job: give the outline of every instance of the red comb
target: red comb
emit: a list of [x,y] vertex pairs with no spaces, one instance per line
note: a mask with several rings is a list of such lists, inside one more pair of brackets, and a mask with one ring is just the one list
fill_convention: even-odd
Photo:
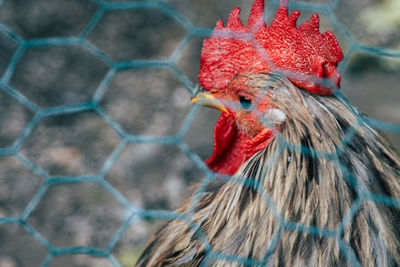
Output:
[[252,7],[247,27],[243,26],[239,18],[240,8],[236,8],[231,11],[226,28],[223,22],[219,20],[210,38],[204,40],[201,57],[201,63],[199,77],[199,81],[204,88],[209,90],[213,88],[221,89],[226,87],[229,82],[237,73],[281,72],[295,85],[316,94],[327,95],[331,94],[329,87],[320,84],[325,77],[338,87],[340,86],[340,74],[336,68],[338,63],[343,59],[343,54],[332,32],[328,31],[321,34],[319,30],[319,18],[317,14],[313,14],[311,18],[298,27],[295,25],[300,14],[298,10],[288,15],[288,0],[281,0],[280,4],[274,19],[268,28],[264,20],[264,0],[255,0]]

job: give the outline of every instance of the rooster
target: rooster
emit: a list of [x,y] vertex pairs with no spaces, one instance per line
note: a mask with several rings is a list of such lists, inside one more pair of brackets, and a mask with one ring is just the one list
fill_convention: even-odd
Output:
[[218,175],[233,176],[226,179],[215,179],[184,202],[176,212],[190,216],[169,221],[149,241],[136,266],[251,266],[345,266],[359,263],[364,266],[400,266],[400,205],[391,205],[389,200],[400,199],[400,158],[385,138],[368,124],[368,120],[361,114],[339,93],[340,73],[336,68],[343,55],[334,35],[330,32],[320,33],[317,14],[297,28],[296,21],[300,13],[295,11],[289,15],[287,1],[281,1],[274,19],[268,28],[264,21],[264,0],[255,0],[250,15],[248,25],[244,27],[239,18],[240,8],[231,11],[226,28],[219,20],[212,36],[203,42],[199,80],[203,88],[192,98],[192,102],[221,110],[221,116],[214,129],[214,152],[206,161],[209,168]]

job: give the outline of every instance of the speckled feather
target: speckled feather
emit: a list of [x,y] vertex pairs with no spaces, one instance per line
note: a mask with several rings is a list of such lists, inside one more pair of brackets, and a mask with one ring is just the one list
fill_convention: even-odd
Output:
[[[264,198],[266,194],[285,220],[322,229],[336,229],[348,214],[352,205],[361,194],[369,193],[400,199],[400,159],[386,139],[370,126],[360,120],[363,116],[344,100],[333,96],[318,96],[297,88],[284,77],[268,74],[249,74],[248,83],[255,87],[270,88],[271,104],[285,114],[285,120],[278,125],[279,135],[270,142],[265,149],[258,152],[245,162],[232,179],[212,182],[200,196],[200,200],[191,217],[205,235],[213,251],[244,259],[250,259],[263,262],[269,266],[351,266],[349,259],[340,248],[336,238],[302,231],[298,229],[284,229],[276,243],[270,248],[272,240],[279,230],[279,223],[273,211]],[[348,252],[353,253],[363,266],[400,266],[400,214],[399,209],[372,201],[365,201],[347,225],[340,236],[349,247]],[[212,266],[241,266],[245,264],[208,256],[202,238],[183,220],[171,220],[152,237],[136,266],[198,266],[203,263]],[[178,212],[186,212],[193,200],[193,196],[183,203]],[[343,143],[347,131],[354,131],[352,137]],[[241,178],[247,178],[246,184]]]

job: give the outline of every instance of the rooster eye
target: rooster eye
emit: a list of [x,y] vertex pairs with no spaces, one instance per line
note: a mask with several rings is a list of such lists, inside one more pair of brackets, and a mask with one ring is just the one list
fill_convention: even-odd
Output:
[[251,99],[247,97],[243,96],[240,96],[239,99],[240,103],[242,107],[242,108],[247,109],[249,109],[251,107],[252,103]]

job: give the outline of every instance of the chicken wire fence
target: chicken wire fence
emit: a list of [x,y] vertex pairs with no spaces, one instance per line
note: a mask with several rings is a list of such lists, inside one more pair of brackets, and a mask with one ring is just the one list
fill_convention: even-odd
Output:
[[[0,159],[11,158],[17,161],[32,174],[41,177],[41,185],[36,189],[34,194],[24,206],[22,211],[9,216],[4,212],[0,213],[0,226],[8,227],[17,226],[30,235],[45,251],[46,256],[41,260],[42,266],[48,266],[55,262],[57,258],[67,255],[82,254],[104,259],[114,266],[120,266],[124,264],[115,254],[114,250],[127,231],[143,218],[165,220],[179,218],[198,230],[189,213],[181,214],[165,210],[143,208],[135,204],[120,191],[107,177],[110,171],[129,144],[157,144],[174,146],[186,155],[201,172],[204,177],[201,181],[200,191],[205,189],[209,182],[216,179],[216,175],[209,170],[199,155],[188,144],[186,137],[200,109],[194,105],[186,115],[177,134],[153,135],[151,131],[144,134],[132,134],[105,108],[102,102],[110,88],[112,82],[118,74],[127,70],[145,69],[149,71],[169,70],[191,95],[195,92],[196,86],[178,65],[184,51],[194,38],[205,38],[211,33],[211,29],[197,26],[164,1],[109,2],[104,0],[92,0],[95,7],[92,17],[80,34],[70,37],[24,38],[5,23],[0,23],[0,33],[16,43],[16,49],[10,55],[0,81],[0,92],[5,99],[2,104],[6,102],[16,105],[21,105],[32,114],[27,123],[16,133],[10,145],[1,143]],[[65,246],[56,244],[29,221],[33,213],[40,209],[44,198],[54,187],[61,185],[83,187],[88,184],[97,184],[124,208],[122,221],[102,248],[95,246]],[[21,153],[25,143],[36,143],[30,140],[35,130],[46,120],[84,113],[92,112],[101,118],[106,127],[110,127],[118,136],[118,140],[112,150],[100,164],[94,175],[54,175],[35,160],[36,154]],[[57,105],[48,107],[35,98],[14,87],[12,81],[24,55],[35,49],[45,50],[60,47],[79,47],[86,51],[105,65],[107,69],[100,82],[91,95],[89,100],[65,105],[56,101]],[[143,12],[147,10],[156,10],[161,14],[168,17],[180,25],[186,33],[168,58],[161,60],[115,60],[88,38],[107,14],[120,11]],[[326,17],[337,33],[341,35],[348,48],[343,61],[339,66],[340,73],[344,73],[348,65],[351,56],[358,53],[366,53],[379,57],[400,59],[400,50],[364,44],[356,40],[335,15],[335,10],[339,4],[339,0],[333,0],[327,3],[291,2],[289,8],[304,11],[316,12]],[[270,250],[272,250],[282,231],[286,229],[302,231],[337,239],[340,248],[354,265],[360,265],[352,250],[340,237],[343,230],[357,211],[363,201],[370,200],[400,207],[400,200],[364,193],[354,204],[339,226],[335,230],[321,229],[285,221],[268,198],[265,193],[259,190],[281,223],[280,231],[271,242]],[[200,230],[199,235],[208,251],[207,257],[214,257],[228,261],[252,265],[262,265],[266,262],[215,253]],[[381,130],[400,135],[400,125],[375,119],[360,118],[360,123],[368,123]],[[278,5],[277,0],[267,4],[267,19],[273,15]],[[343,144],[354,134],[348,130]],[[0,1],[0,9],[4,8],[5,2]],[[7,129],[8,124],[2,124],[2,130]],[[51,75],[51,73],[41,73],[41,75]],[[21,179],[17,174],[13,179]],[[152,88],[145,88],[142,90],[152,90]],[[0,176],[7,175],[0,172]],[[338,91],[336,96],[341,97]],[[3,113],[2,118],[8,115]],[[237,178],[239,183],[244,182]],[[194,208],[197,203],[192,203]]]

